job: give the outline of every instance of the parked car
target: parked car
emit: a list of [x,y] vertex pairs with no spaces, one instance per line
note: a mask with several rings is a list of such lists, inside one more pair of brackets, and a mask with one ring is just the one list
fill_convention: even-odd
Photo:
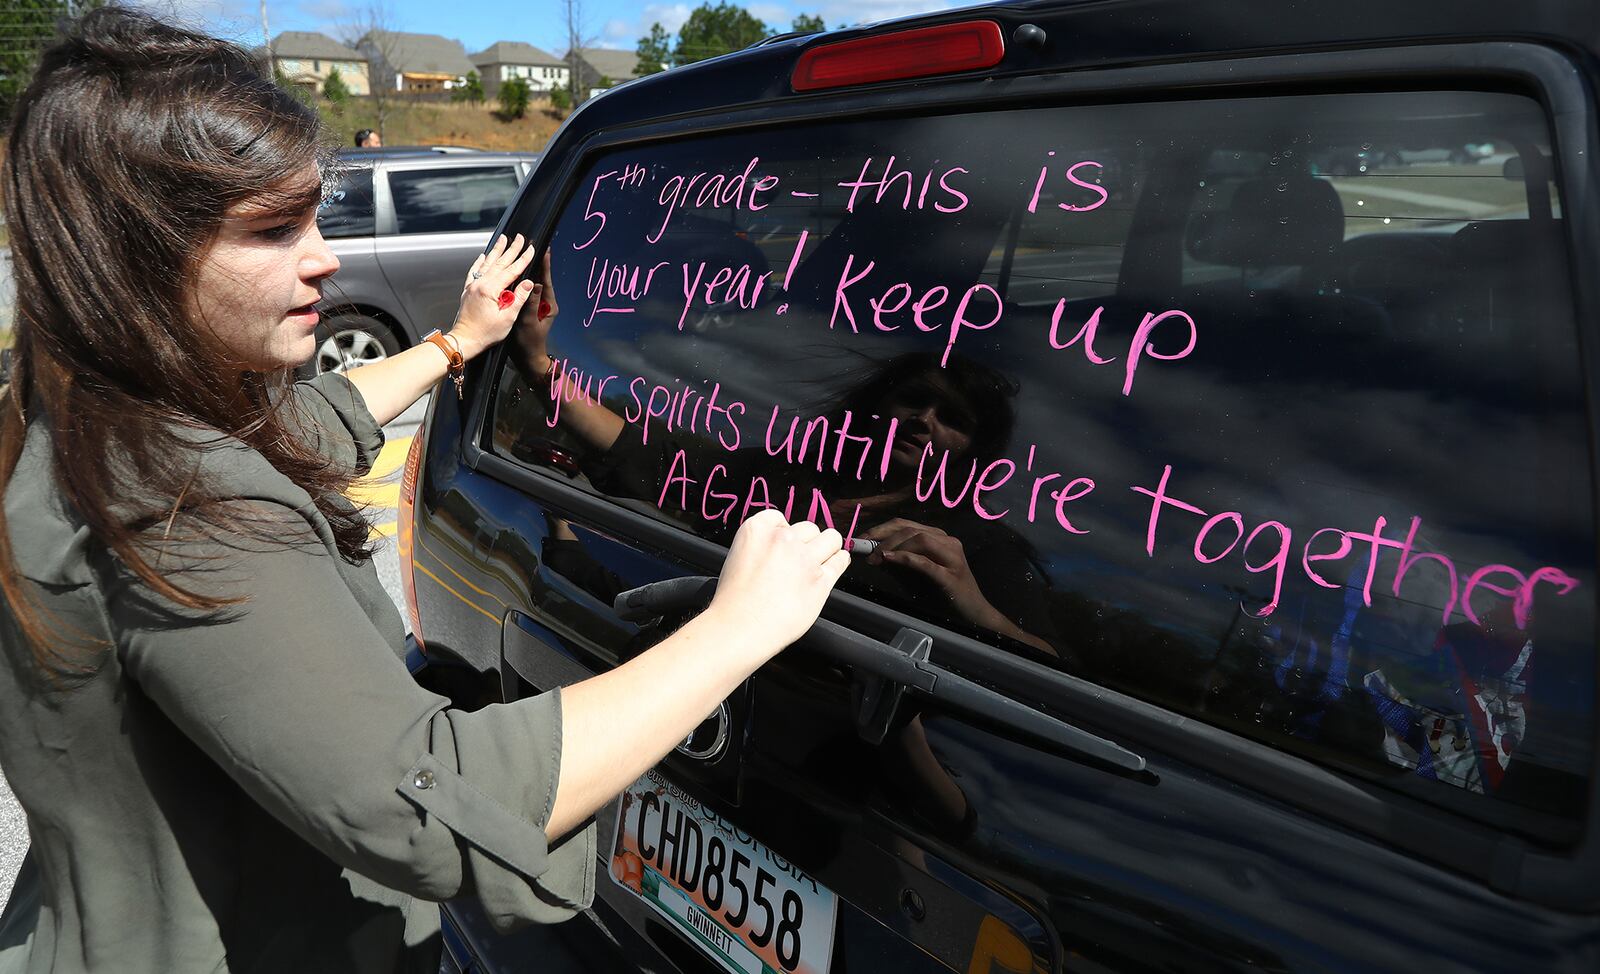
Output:
[[[600,814],[595,907],[550,935],[590,970],[805,972],[1247,971],[1592,971],[1600,968],[1600,807],[1596,792],[1596,381],[1600,44],[1590,4],[1297,4],[1111,0],[990,5],[774,42],[639,80],[585,104],[561,129],[501,224],[551,253],[558,301],[550,379],[511,342],[471,364],[465,398],[435,395],[404,470],[400,566],[424,681],[469,707],[551,690],[623,663],[703,604],[737,523],[768,504],[883,546],[854,560],[814,631],[754,675],[673,754]],[[519,971],[546,962],[530,931],[504,936],[466,900],[447,905],[452,963],[472,970]],[[1426,172],[1323,171],[1345,146],[1399,146],[1441,154]],[[569,419],[586,402],[625,419],[616,443],[589,441]],[[1449,159],[1455,147],[1490,144],[1505,166]]]
[[446,144],[404,144],[389,146],[346,148],[340,151],[340,157],[347,160],[361,158],[379,158],[410,154],[456,154],[477,153],[486,151],[476,147],[450,145]]
[[496,153],[425,147],[342,151],[339,180],[317,218],[322,233],[341,260],[341,268],[329,284],[320,307],[324,320],[318,331],[318,350],[306,372],[342,371],[382,359],[412,345],[434,328],[447,328],[454,317],[466,271],[537,160],[535,153]]
[[1492,143],[1478,142],[1459,145],[1405,145],[1365,146],[1353,153],[1360,162],[1374,168],[1390,168],[1414,165],[1446,165],[1455,166],[1487,160],[1495,154],[1496,148]]
[[1497,148],[1491,143],[1471,143],[1457,146],[1424,146],[1418,149],[1374,145],[1329,147],[1319,152],[1312,162],[1313,172],[1320,175],[1347,176],[1411,165],[1434,165],[1447,164],[1452,167],[1489,160],[1494,157]]

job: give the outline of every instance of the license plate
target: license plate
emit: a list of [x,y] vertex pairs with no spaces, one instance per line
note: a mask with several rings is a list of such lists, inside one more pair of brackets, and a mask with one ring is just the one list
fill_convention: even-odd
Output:
[[837,896],[652,770],[621,795],[617,834],[609,872],[613,880],[645,901],[731,974],[827,974],[831,960]]

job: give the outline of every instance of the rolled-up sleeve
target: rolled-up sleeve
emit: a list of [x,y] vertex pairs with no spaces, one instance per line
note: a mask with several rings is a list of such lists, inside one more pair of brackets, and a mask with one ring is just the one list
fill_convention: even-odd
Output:
[[294,383],[290,404],[290,420],[311,447],[341,468],[354,469],[354,476],[363,476],[372,468],[386,440],[382,429],[368,409],[357,387],[342,374],[326,373],[312,380]]
[[336,569],[320,522],[283,505],[252,501],[249,515],[283,522],[273,544],[233,537],[168,546],[173,581],[206,595],[249,596],[247,603],[208,613],[177,607],[123,572],[105,569],[107,620],[117,638],[119,658],[131,680],[256,802],[333,860],[392,888],[435,902],[473,893],[499,929],[565,919],[593,901],[594,824],[551,844],[543,828],[553,807],[561,757],[561,704],[559,692],[470,712],[452,711],[447,700],[418,686],[358,604]]

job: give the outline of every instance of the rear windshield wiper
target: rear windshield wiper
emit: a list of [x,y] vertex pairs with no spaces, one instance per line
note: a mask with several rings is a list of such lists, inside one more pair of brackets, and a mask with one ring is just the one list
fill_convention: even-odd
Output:
[[[863,735],[875,743],[881,741],[906,690],[913,690],[956,710],[1022,733],[1055,746],[1133,772],[1143,772],[1147,764],[1142,756],[947,670],[930,660],[932,636],[903,627],[888,644],[821,618],[796,644],[852,666],[862,685],[856,722]],[[688,576],[651,583],[620,593],[614,601],[614,609],[625,621],[638,622],[699,609],[709,603],[718,579],[708,576]]]

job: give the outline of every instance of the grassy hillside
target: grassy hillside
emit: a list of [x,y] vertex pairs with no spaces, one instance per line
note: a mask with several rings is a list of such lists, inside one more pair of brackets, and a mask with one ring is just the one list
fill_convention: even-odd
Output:
[[[525,118],[502,122],[491,104],[473,106],[468,104],[411,102],[398,95],[391,101],[383,135],[387,145],[433,144],[454,144],[485,149],[515,151],[541,151],[560,123],[560,118],[548,108],[548,101],[533,101]],[[369,99],[353,98],[340,107],[320,99],[317,106],[329,134],[346,145],[352,145],[354,132],[363,128],[377,128],[376,113]]]

